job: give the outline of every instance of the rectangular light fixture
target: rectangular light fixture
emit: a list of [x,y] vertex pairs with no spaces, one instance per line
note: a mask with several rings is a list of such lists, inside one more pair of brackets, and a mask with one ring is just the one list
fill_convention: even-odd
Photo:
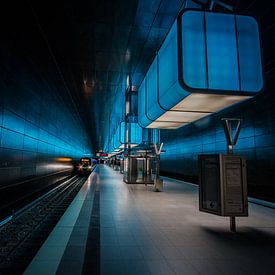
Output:
[[116,152],[118,152],[114,150],[119,150],[119,151],[123,149],[125,145],[129,146],[132,148],[138,145],[142,142],[142,127],[136,122],[130,122],[126,124],[123,120],[122,122],[120,122],[111,140],[111,146],[110,151]]
[[159,51],[154,59],[139,88],[138,98],[139,112],[139,123],[142,127],[168,129],[175,129],[257,95],[262,90],[263,82],[258,25],[254,18],[248,16],[193,10],[182,11],[170,30]]

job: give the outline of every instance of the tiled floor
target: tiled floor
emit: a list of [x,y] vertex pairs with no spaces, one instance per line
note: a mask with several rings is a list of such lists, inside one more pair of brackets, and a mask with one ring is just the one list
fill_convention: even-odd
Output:
[[[178,181],[164,178],[164,192],[154,192],[151,186],[137,185],[127,185],[122,180],[122,175],[108,167],[101,165],[99,169],[97,183],[100,187],[100,250],[101,274],[210,274],[275,274],[275,210],[253,204],[249,205],[249,218],[237,218],[237,233],[230,233],[229,228],[229,219],[207,214],[198,211],[198,191],[196,186]],[[86,235],[78,239],[76,234],[71,233],[70,244],[74,241],[74,246],[85,246]],[[36,266],[35,273],[30,272],[27,274],[55,274],[56,268],[47,272],[39,272]],[[40,250],[40,268],[47,268],[43,261],[43,254]],[[81,274],[81,270],[69,269],[66,274]],[[56,255],[49,256],[55,264],[60,257],[57,250]],[[72,253],[64,253],[62,259],[64,264],[64,255],[74,257],[75,248]],[[90,199],[89,206],[92,202],[91,194],[86,196]],[[82,192],[88,187],[84,185]]]
[[164,183],[164,192],[154,192],[151,187],[147,187],[143,185],[126,185],[122,180],[122,175],[103,165],[100,169],[100,193],[101,199],[100,203],[101,223],[101,274],[219,274],[275,274],[275,210],[252,204],[249,205],[250,214],[248,218],[237,218],[237,233],[230,233],[229,228],[229,219],[207,214],[198,211],[198,191],[196,186],[165,178]]

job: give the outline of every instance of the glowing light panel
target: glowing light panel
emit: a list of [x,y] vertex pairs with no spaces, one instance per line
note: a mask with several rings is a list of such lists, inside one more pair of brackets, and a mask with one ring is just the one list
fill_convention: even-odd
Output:
[[159,51],[153,61],[139,89],[139,122],[142,127],[153,128],[175,129],[249,98],[259,93],[263,86],[260,48],[258,27],[257,23],[253,18],[246,16],[194,10],[186,10],[181,13],[172,27]]
[[[142,142],[142,129],[138,124],[138,123],[133,122],[129,123],[130,127],[130,132],[127,128],[125,132],[126,125],[125,122],[121,122],[117,128],[115,133],[113,137],[112,138],[111,144],[112,146],[111,151],[115,151],[115,149],[120,149],[124,148],[124,144],[127,143],[127,139],[128,141],[130,146],[132,147],[136,146]],[[126,135],[126,140],[125,137],[125,133]]]

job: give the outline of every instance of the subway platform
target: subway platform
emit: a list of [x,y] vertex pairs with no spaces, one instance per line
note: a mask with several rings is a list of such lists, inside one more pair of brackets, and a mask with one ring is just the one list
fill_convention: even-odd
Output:
[[104,165],[98,165],[58,223],[30,264],[24,274],[140,274],[255,274],[275,274],[275,210],[255,204],[249,204],[249,218],[237,218],[237,233],[230,232],[228,218],[221,217],[199,212],[198,207],[198,186],[164,177],[164,192],[154,192],[152,186],[138,185],[128,185],[123,182],[121,174]]

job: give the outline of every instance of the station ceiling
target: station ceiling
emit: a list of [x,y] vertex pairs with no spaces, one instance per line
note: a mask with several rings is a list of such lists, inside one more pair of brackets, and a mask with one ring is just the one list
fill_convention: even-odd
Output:
[[[111,107],[115,102],[115,97],[126,75],[131,74],[133,84],[139,86],[156,52],[160,47],[162,42],[181,9],[189,5],[189,0],[93,0],[41,1],[28,0],[22,3],[12,10],[13,19],[20,18],[29,39],[34,40],[30,26],[39,30],[41,41],[47,49],[52,62],[58,71],[66,90],[83,120],[90,135],[94,148],[100,149],[103,143],[103,138],[109,126],[109,119]],[[247,0],[240,1],[223,1],[233,6],[235,10],[245,13],[259,14],[265,8],[261,1]],[[28,46],[30,52],[37,52],[36,43],[29,42]],[[207,4],[211,1],[195,1]]]

